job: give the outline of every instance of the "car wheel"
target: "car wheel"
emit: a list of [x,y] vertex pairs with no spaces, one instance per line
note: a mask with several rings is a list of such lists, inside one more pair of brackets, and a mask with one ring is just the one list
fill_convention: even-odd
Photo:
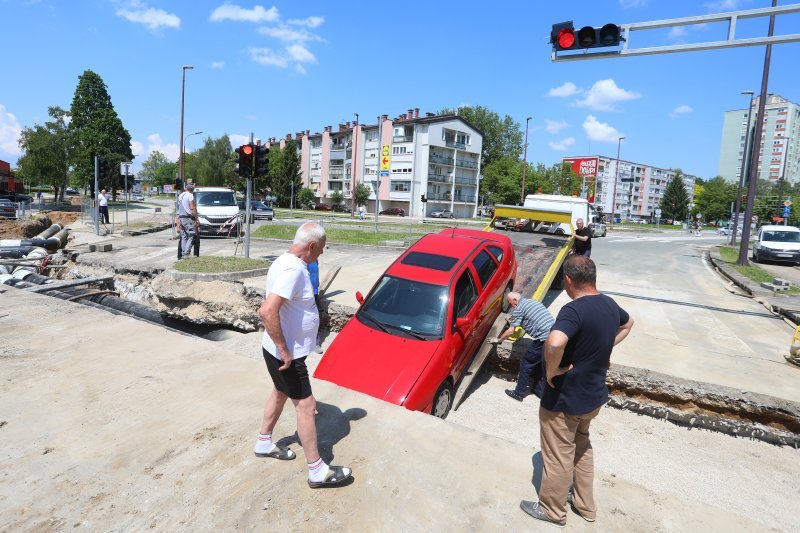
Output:
[[504,291],[502,296],[501,309],[503,313],[507,313],[510,309],[510,305],[507,299],[508,294],[512,291],[512,285],[510,282],[506,287]]
[[564,230],[560,228],[555,231],[556,236],[557,235],[564,235]]
[[444,419],[452,406],[453,398],[453,390],[449,380],[445,380],[439,387],[435,393],[431,413],[433,416]]
[[755,263],[759,263],[761,262],[757,249],[754,249],[753,254],[753,260]]

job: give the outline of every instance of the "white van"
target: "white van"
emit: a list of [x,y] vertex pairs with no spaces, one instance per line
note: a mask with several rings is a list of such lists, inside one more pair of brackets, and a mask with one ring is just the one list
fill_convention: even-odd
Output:
[[[577,218],[583,219],[585,224],[592,230],[592,237],[606,236],[606,229],[594,205],[588,203],[587,199],[570,196],[542,194],[526,195],[524,206],[542,210],[552,209],[562,212],[566,210],[572,211],[571,220],[572,227],[576,227]],[[561,235],[571,235],[572,231],[569,224],[561,223],[550,226],[549,232]]]
[[772,225],[765,225],[758,229],[758,233],[753,245],[753,258],[756,264],[765,260],[772,261],[788,262],[800,264],[800,229],[792,226]]
[[221,187],[195,187],[194,196],[200,225],[199,234],[205,236],[238,237],[241,233],[242,222],[239,207],[233,190]]

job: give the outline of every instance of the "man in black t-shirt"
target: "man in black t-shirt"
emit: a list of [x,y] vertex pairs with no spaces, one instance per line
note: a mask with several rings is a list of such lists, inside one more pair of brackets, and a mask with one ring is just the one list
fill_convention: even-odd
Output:
[[574,236],[574,242],[572,252],[575,255],[590,257],[591,253],[591,230],[585,226],[583,219],[577,219],[576,224],[577,227]]
[[581,256],[571,256],[565,261],[563,269],[566,291],[572,300],[561,309],[544,346],[547,386],[542,396],[539,414],[543,472],[538,502],[521,501],[521,509],[535,518],[560,525],[566,524],[566,503],[570,504],[581,517],[590,522],[596,519],[596,507],[593,496],[593,481],[594,469],[592,448],[589,436],[589,424],[609,398],[605,380],[613,347],[627,337],[634,320],[609,297],[599,293],[596,287],[596,266],[590,258]]

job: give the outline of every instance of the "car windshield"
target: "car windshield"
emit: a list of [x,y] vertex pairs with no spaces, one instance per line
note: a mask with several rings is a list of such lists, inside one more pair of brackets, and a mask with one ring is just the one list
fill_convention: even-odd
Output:
[[800,242],[800,232],[788,231],[765,231],[763,235],[763,241],[778,242]]
[[448,291],[446,286],[435,285],[384,275],[379,281],[375,289],[363,304],[357,315],[361,322],[374,329],[376,321],[387,329],[390,334],[429,339],[441,339],[443,335],[445,315],[448,301]]
[[194,193],[196,205],[201,206],[237,206],[237,204],[233,191],[200,191]]

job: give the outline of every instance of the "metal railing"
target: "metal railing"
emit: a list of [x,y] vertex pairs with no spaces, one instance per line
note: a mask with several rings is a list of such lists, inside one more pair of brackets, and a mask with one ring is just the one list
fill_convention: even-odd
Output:
[[447,183],[453,183],[452,176],[439,174],[428,174],[428,181]]
[[432,153],[430,156],[430,160],[435,163],[443,164],[447,165],[451,165],[454,163],[454,159],[451,157],[447,157]]
[[409,136],[405,135],[400,135],[398,136],[393,136],[393,142],[397,143],[400,142],[413,142],[413,135]]
[[452,140],[445,140],[445,145],[449,147],[461,149],[465,149],[466,145],[465,143]]
[[475,161],[464,159],[457,159],[456,161],[456,165],[459,166],[469,168],[477,168],[477,164]]

